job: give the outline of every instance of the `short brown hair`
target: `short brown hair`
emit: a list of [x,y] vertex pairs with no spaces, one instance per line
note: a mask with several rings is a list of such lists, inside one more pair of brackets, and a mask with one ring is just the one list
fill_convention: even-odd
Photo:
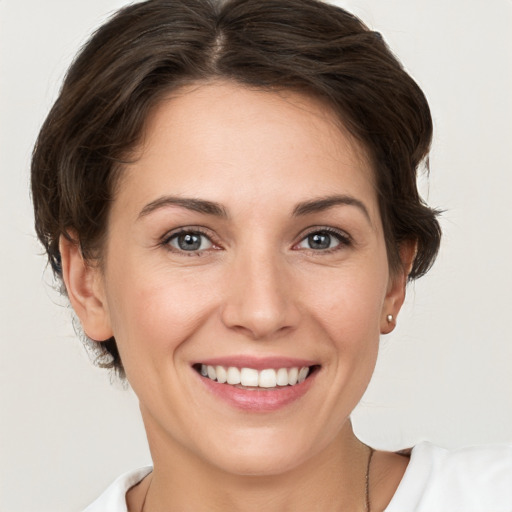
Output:
[[[357,18],[340,8],[315,0],[150,0],[123,8],[94,34],[70,67],[59,96],[41,129],[32,159],[32,189],[36,231],[47,252],[51,267],[58,278],[62,277],[58,238],[72,230],[78,237],[84,257],[91,260],[100,257],[109,209],[122,160],[136,145],[150,109],[168,92],[190,83],[220,78],[263,89],[295,89],[326,100],[336,112],[345,128],[361,143],[373,165],[390,267],[394,271],[400,266],[399,247],[405,241],[416,241],[417,253],[409,278],[416,278],[427,272],[437,255],[441,234],[435,211],[427,206],[419,195],[416,184],[417,170],[428,154],[432,135],[432,121],[427,101],[421,90],[393,55],[379,34],[370,30]],[[114,338],[99,347],[113,356],[111,366],[122,372],[122,365]]]

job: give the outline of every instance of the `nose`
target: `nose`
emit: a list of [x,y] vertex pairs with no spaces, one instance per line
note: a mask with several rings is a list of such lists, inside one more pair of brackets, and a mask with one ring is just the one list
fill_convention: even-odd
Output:
[[275,336],[294,329],[297,325],[300,319],[297,297],[290,274],[286,268],[286,263],[282,261],[279,255],[268,255],[260,253],[241,255],[233,264],[229,270],[228,282],[226,287],[227,291],[221,314],[223,323],[227,327],[238,331],[255,340],[269,339]]

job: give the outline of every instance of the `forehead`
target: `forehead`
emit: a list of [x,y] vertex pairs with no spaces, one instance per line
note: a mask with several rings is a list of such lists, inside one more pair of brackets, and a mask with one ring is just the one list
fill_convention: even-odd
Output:
[[161,101],[148,116],[143,136],[133,164],[126,166],[120,188],[127,187],[150,200],[155,188],[160,187],[162,192],[188,196],[207,195],[209,199],[221,202],[239,197],[247,201],[273,197],[279,202],[284,194],[296,201],[305,200],[312,194],[318,196],[349,192],[343,188],[358,189],[359,193],[375,196],[372,170],[363,148],[344,128],[335,112],[324,102],[297,92],[287,91],[272,92],[253,89],[227,82],[185,86]]

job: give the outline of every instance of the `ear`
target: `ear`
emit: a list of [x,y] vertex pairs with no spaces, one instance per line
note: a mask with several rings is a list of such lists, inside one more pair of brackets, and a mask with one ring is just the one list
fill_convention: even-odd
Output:
[[388,287],[381,314],[381,334],[387,334],[393,331],[396,325],[396,319],[405,299],[407,280],[412,268],[417,252],[417,241],[406,241],[400,247],[399,252],[401,263],[400,269],[390,276]]
[[69,299],[74,310],[78,317],[87,336],[96,341],[105,341],[113,336],[105,294],[103,280],[100,269],[89,264],[83,257],[77,237],[68,238],[62,235],[58,243],[62,261],[62,275]]

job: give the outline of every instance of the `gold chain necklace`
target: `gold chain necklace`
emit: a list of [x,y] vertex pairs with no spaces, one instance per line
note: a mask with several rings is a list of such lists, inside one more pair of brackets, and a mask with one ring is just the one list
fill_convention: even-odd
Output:
[[[365,512],[371,512],[371,507],[369,491],[370,485],[370,467],[374,451],[375,450],[371,447],[369,447],[369,453],[367,461],[365,477]],[[144,497],[140,512],[144,512],[145,505],[149,490],[151,484],[149,484]]]
[[367,463],[365,478],[365,498],[366,512],[371,512],[371,507],[369,490],[370,486],[370,467],[372,459],[374,453],[374,449],[371,447],[369,447],[369,453]]

